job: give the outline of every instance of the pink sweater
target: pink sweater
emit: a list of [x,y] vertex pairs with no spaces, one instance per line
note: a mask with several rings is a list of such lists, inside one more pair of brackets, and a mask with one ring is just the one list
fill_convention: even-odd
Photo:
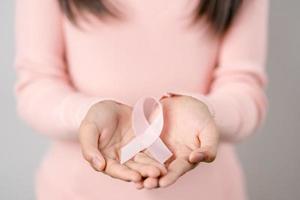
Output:
[[[266,42],[267,36],[268,0],[252,0],[246,1],[229,32],[221,38],[212,37],[203,21],[196,26],[188,27],[190,13],[198,1],[151,0],[147,1],[133,0],[122,1],[119,8],[126,17],[124,21],[98,21],[89,15],[90,23],[81,21],[81,30],[72,25],[61,13],[56,0],[17,0],[16,17],[16,43],[17,47],[16,68],[18,79],[16,86],[16,92],[19,115],[35,130],[52,138],[52,145],[38,171],[36,178],[37,199],[47,200],[94,200],[103,198],[114,200],[127,198],[144,200],[179,199],[243,200],[245,196],[243,174],[236,156],[233,144],[251,134],[257,129],[264,119],[266,111],[266,100],[264,89],[267,80],[265,72]],[[174,185],[166,189],[137,191],[134,185],[116,180],[95,171],[83,160],[77,139],[78,127],[86,112],[93,103],[105,99],[112,99],[132,106],[142,94],[158,97],[169,91],[185,91],[195,95],[200,94],[206,95],[216,114],[216,121],[221,133],[221,143],[216,161],[210,164],[201,164],[195,169],[185,175]]]

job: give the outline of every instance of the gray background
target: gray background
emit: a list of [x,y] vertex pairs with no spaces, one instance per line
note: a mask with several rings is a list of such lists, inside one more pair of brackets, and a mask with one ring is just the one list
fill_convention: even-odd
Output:
[[[300,1],[294,0],[272,0],[271,4],[268,70],[270,80],[268,90],[268,94],[270,101],[270,111],[264,127],[253,137],[238,145],[238,150],[248,178],[248,184],[250,199],[255,200],[292,200],[300,199],[300,172],[300,158],[299,154],[300,136],[298,132],[300,128],[300,109],[298,104],[300,99],[300,91],[298,87],[300,83],[300,34],[299,17]],[[14,5],[12,0],[0,0],[0,115],[0,159],[0,199],[7,200],[34,199],[33,174],[47,146],[47,140],[34,133],[15,116],[15,101],[12,91],[15,78],[12,62],[14,57],[13,32],[13,17]]]

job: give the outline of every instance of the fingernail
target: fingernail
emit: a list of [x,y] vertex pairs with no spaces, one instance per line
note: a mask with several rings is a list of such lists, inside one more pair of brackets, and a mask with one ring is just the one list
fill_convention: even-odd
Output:
[[92,162],[93,162],[94,167],[99,170],[102,170],[103,166],[103,162],[99,159],[100,158],[94,157]]
[[203,153],[198,153],[198,158],[201,162],[202,161],[205,159],[205,154]]
[[203,161],[205,158],[205,154],[201,152],[196,152],[195,154],[194,152],[193,159],[192,157],[191,162],[196,162],[197,163]]

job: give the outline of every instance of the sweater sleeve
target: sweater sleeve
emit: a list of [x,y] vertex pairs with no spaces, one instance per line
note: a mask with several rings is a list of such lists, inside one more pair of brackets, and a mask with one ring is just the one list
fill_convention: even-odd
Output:
[[200,100],[207,104],[210,109],[213,113],[223,141],[235,142],[243,139],[254,132],[261,125],[265,118],[267,107],[267,99],[264,91],[267,81],[265,66],[267,39],[268,13],[268,8],[269,4],[268,0],[253,0],[244,2],[233,24],[227,33],[223,36],[218,60],[218,64],[214,71],[213,80],[208,94],[204,95],[198,93],[176,92],[169,92],[168,94],[174,93],[191,96]]
[[16,0],[16,48],[15,67],[17,75],[17,80],[15,86],[15,94],[17,101],[17,111],[21,118],[36,131],[54,138],[55,139],[76,139],[77,135],[77,130],[81,121],[91,105],[105,99],[100,97],[94,97],[88,96],[78,91],[73,87],[69,77],[66,64],[64,60],[64,46],[63,31],[61,21],[62,18],[59,6],[56,0]]

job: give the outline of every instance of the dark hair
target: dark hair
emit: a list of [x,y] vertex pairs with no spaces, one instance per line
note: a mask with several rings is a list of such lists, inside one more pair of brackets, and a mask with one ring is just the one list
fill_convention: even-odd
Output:
[[[234,18],[242,4],[243,0],[200,0],[200,1],[195,13],[195,20],[197,21],[198,19],[203,17],[208,22],[215,33],[220,33],[222,34],[226,32],[232,23]],[[86,11],[93,14],[95,16],[100,18],[105,15],[109,15],[115,17],[119,16],[117,10],[105,0],[58,0],[61,8],[67,17],[74,23],[76,23],[76,18],[75,11],[80,11],[78,12]]]

